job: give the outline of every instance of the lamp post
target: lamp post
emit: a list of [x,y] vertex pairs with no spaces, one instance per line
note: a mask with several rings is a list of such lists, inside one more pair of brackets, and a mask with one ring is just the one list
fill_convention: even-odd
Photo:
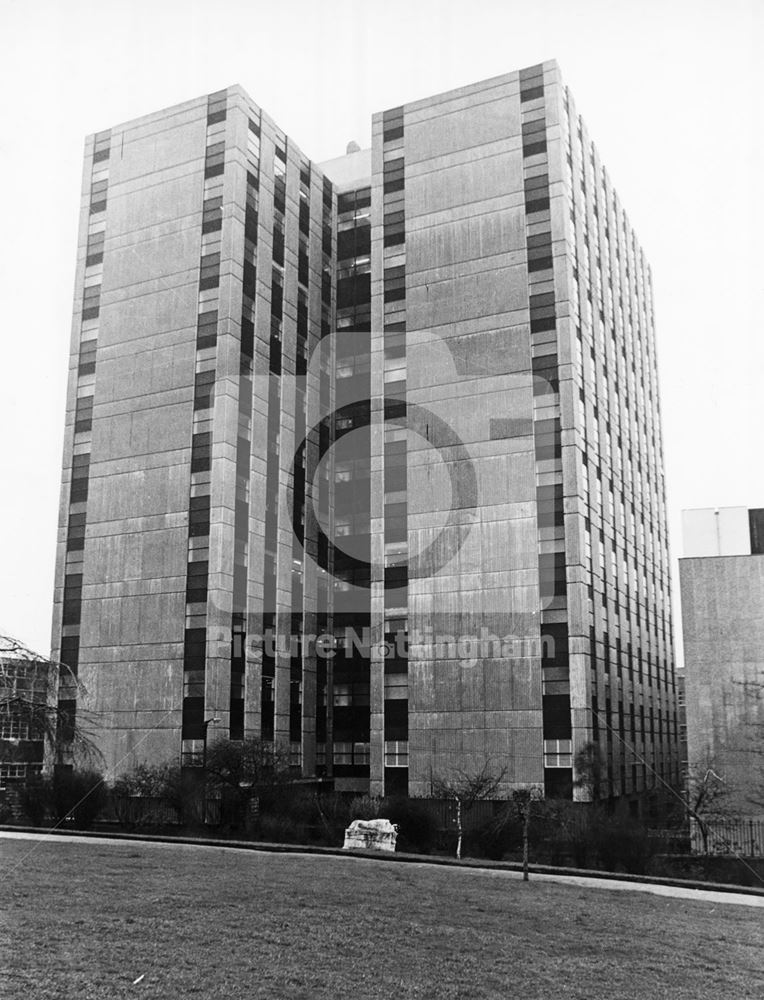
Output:
[[211,724],[220,722],[221,721],[219,717],[211,717],[203,722],[203,758],[202,765],[206,774],[207,758],[207,745],[208,729]]

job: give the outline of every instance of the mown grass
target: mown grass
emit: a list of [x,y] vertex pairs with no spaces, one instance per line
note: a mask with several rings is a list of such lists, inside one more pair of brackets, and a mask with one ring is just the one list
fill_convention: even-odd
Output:
[[46,998],[104,1000],[132,997],[297,1000],[409,1000],[481,1000],[485,998],[619,1000],[667,998],[744,1000],[764,995],[762,909],[518,880],[501,873],[389,864],[350,858],[289,856],[170,845],[63,843],[0,840],[2,917],[0,952],[0,995],[6,1000]]

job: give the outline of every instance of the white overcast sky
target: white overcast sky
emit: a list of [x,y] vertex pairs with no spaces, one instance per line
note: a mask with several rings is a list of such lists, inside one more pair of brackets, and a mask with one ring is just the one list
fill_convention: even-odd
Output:
[[[239,82],[314,161],[341,155],[350,139],[369,144],[371,113],[556,57],[651,263],[654,275],[673,561],[681,554],[680,510],[699,506],[764,506],[764,330],[759,312],[764,266],[762,119],[764,0],[412,0],[369,3],[344,0],[182,0],[2,0],[0,7],[0,72],[5,105],[0,140],[3,197],[0,452],[2,487],[0,494],[0,631],[13,634],[41,652],[49,652],[60,468],[84,135]],[[679,633],[675,586],[675,631]]]

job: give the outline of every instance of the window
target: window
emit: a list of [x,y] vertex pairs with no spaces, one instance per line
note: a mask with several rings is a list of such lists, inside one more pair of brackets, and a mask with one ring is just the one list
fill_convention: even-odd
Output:
[[385,539],[386,543],[402,542],[407,540],[407,503],[398,503],[386,504],[384,510],[385,519],[384,523]]
[[226,120],[226,113],[227,95],[225,90],[212,94],[208,97],[207,120],[208,125],[214,124]]
[[200,266],[200,277],[199,288],[202,290],[218,287],[220,280],[220,253],[213,253],[201,257]]
[[217,142],[206,147],[205,168],[204,174],[205,178],[221,175],[224,171],[225,153],[225,142]]
[[274,208],[279,212],[283,213],[285,209],[286,175],[287,166],[286,153],[286,148],[282,149],[277,145],[275,149],[274,164]]
[[384,215],[384,247],[401,244],[405,241],[405,215],[404,211],[396,211]]
[[[60,658],[62,663],[69,667],[71,671],[76,673],[78,667],[79,649],[79,636],[63,636],[61,642]],[[70,521],[78,515],[72,515]],[[80,515],[83,517],[83,526],[84,524],[84,515]]]
[[749,512],[749,524],[751,547],[751,554],[764,554],[764,509],[751,509]]
[[190,561],[188,568],[186,598],[187,603],[194,603],[203,602],[207,600],[208,580],[208,571],[209,565],[206,560]]
[[572,740],[558,740],[544,739],[544,767],[567,768],[572,766]]
[[78,375],[84,375],[95,373],[96,364],[97,342],[95,339],[87,341],[81,343],[80,347],[78,369]]
[[535,421],[534,426],[535,451],[536,459],[541,460],[559,459],[561,455],[561,435],[559,418]]
[[195,537],[209,535],[210,531],[210,496],[194,496],[190,498],[189,523],[189,537]]
[[384,749],[385,757],[385,767],[408,767],[408,741],[385,741]]
[[210,432],[194,434],[192,442],[191,467],[191,472],[206,471],[211,470],[212,444],[212,436]]
[[215,373],[212,369],[211,371],[197,372],[195,380],[194,410],[199,410],[211,408],[214,403],[214,393]]
[[257,166],[260,154],[260,139],[261,131],[259,123],[249,118],[248,122],[247,145],[247,151],[249,159]]
[[353,744],[345,742],[335,742],[333,748],[333,761],[335,765],[352,765],[353,761]]
[[105,210],[107,202],[107,197],[108,179],[95,181],[91,184],[90,199],[90,215],[99,213]]
[[84,320],[93,319],[99,316],[100,308],[100,299],[101,285],[85,287],[83,295],[83,304],[81,318]]
[[405,266],[399,266],[384,270],[384,302],[394,301],[405,299],[406,294],[405,281]]
[[524,122],[522,125],[522,134],[523,156],[530,157],[547,151],[546,132],[546,123],[544,118],[530,122]]
[[527,178],[524,183],[525,198],[526,204],[526,214],[530,214],[548,209],[550,205],[548,179],[548,174],[543,174],[538,176]]
[[542,598],[547,598],[557,596],[565,596],[567,591],[566,578],[566,561],[564,552],[553,552],[549,553],[540,553],[539,558],[539,585]]
[[108,159],[110,155],[110,146],[111,134],[110,130],[106,130],[95,135],[93,159],[94,163],[103,161]]
[[399,106],[383,113],[383,142],[393,141],[403,137],[404,131],[404,120],[403,107]]
[[220,230],[222,226],[222,196],[215,197],[206,199],[203,204],[203,213],[202,234]]
[[66,625],[79,623],[81,614],[82,590],[82,584],[83,578],[82,574],[66,574],[64,586],[63,609],[63,624]]
[[539,527],[563,526],[563,486],[559,485],[537,487],[537,514]]
[[383,169],[383,190],[385,194],[396,192],[404,189],[404,159],[400,157],[385,162]]
[[529,101],[544,96],[543,77],[541,86],[527,87],[521,91],[520,98],[521,102]]
[[91,233],[88,236],[86,255],[86,266],[91,266],[103,262],[103,253],[105,238],[105,232],[102,230],[97,232]]
[[75,415],[75,433],[78,433],[90,430],[92,427],[93,403],[93,396],[78,397]]
[[[554,293],[530,295],[530,317],[532,333],[555,329],[556,322],[555,311],[555,298]],[[551,256],[551,234],[548,234],[549,242],[542,244],[535,243],[532,248],[534,253],[543,248],[546,255]],[[531,255],[531,241],[533,237],[528,240],[529,262]]]
[[195,670],[204,670],[206,659],[206,629],[202,628],[191,628],[186,629],[184,643],[184,667],[186,671]]
[[0,763],[0,781],[8,780],[12,781],[25,779],[28,771],[38,773],[42,770],[42,764],[18,763]]
[[218,313],[216,309],[199,314],[197,328],[197,350],[202,350],[215,346],[217,339],[217,327]]
[[70,502],[80,502],[86,500],[88,493],[89,472],[90,454],[83,454],[81,455],[74,455],[73,460]]

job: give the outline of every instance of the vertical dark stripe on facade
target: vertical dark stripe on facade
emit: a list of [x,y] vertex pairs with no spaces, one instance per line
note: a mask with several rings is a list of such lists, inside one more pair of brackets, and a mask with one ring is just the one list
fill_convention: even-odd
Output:
[[305,499],[307,451],[305,447],[307,397],[305,375],[307,368],[309,301],[308,287],[310,270],[309,251],[311,170],[309,161],[300,161],[298,200],[297,301],[294,395],[294,438],[295,460],[293,465],[291,522],[293,527],[291,561],[291,608],[292,614],[291,635],[301,637],[301,641],[292,645],[290,668],[289,731],[292,764],[302,764],[304,749],[302,745],[303,727],[302,714],[306,669],[310,661],[310,651],[302,640],[306,633],[304,573],[306,569],[304,557],[305,525]]
[[255,342],[256,296],[260,163],[260,114],[248,119],[247,136],[247,157],[244,200],[245,207],[239,369],[238,416],[234,526],[234,565],[231,632],[229,711],[229,738],[236,740],[244,739],[244,710],[248,616],[248,565],[250,506],[250,487]]
[[[324,175],[321,186],[321,272],[319,341],[329,336],[336,326],[336,268],[335,210],[337,199],[332,182]],[[334,658],[316,657],[316,693],[315,716],[316,746],[316,774],[329,776],[333,775],[333,714]],[[322,533],[314,542],[307,538],[306,545],[312,546],[312,554],[318,567],[316,594],[316,631],[318,635],[332,635],[334,630],[333,553],[329,551],[326,535]],[[317,431],[312,431],[311,449],[317,464],[334,441],[335,428],[333,414],[334,388],[334,375],[321,366],[319,373],[319,412],[321,417]],[[318,490],[313,495],[313,502],[323,523],[327,523],[329,511],[335,500],[335,489],[328,476],[318,478]],[[315,524],[315,510],[311,514],[311,524]]]
[[274,214],[272,232],[272,256],[270,290],[270,334],[268,360],[270,377],[268,381],[266,493],[264,534],[263,599],[263,634],[266,638],[262,656],[261,725],[262,739],[273,740],[275,736],[275,687],[276,671],[275,640],[281,626],[277,609],[278,523],[280,482],[279,478],[280,460],[279,450],[282,398],[282,350],[284,303],[284,221],[287,163],[285,140],[282,148],[277,141],[274,153]]
[[198,291],[195,379],[191,443],[189,517],[186,586],[186,615],[184,641],[181,746],[181,763],[186,766],[200,766],[203,762],[203,747],[206,737],[205,712],[207,625],[207,606],[209,585],[213,416],[215,396],[218,320],[218,290],[220,285],[223,184],[225,161],[225,123],[227,116],[227,93],[222,91],[208,96],[202,204],[202,225]]
[[538,66],[520,71],[520,97],[531,347],[534,390],[534,441],[536,465],[536,499],[539,540],[539,590],[541,602],[542,659],[542,705],[545,790],[547,795],[572,797],[572,738],[568,638],[567,618],[567,570],[565,542],[556,304],[554,290],[554,267],[550,203],[548,147],[543,68]]
[[407,502],[405,498],[407,483],[407,438],[397,433],[406,414],[406,334],[405,203],[404,108],[398,107],[383,113],[383,274],[385,433],[384,460],[384,532],[385,548],[398,546],[395,555],[385,556],[384,579],[385,607],[385,643],[391,653],[384,661],[384,722],[384,786],[386,794],[408,794],[408,659],[408,593]]
[[[370,429],[369,425],[371,301],[370,222],[371,189],[366,185],[337,194],[337,219],[336,364],[344,374],[336,383],[335,463],[334,504],[336,544],[332,574],[338,585],[334,596],[333,621],[338,653],[333,663],[332,710],[332,765],[335,778],[369,778],[370,740],[369,659],[361,644],[370,625]],[[341,444],[345,435],[351,435],[353,447]],[[359,636],[361,643],[352,641]]]
[[[111,147],[111,129],[95,134],[91,168],[82,304],[80,315],[80,343],[77,364],[76,397],[68,517],[66,528],[65,563],[59,658],[76,677],[79,667],[83,577],[87,516],[86,506],[89,492],[93,409],[105,235],[105,213],[108,196],[109,163]],[[58,762],[67,765],[74,763],[71,753],[77,711],[76,690],[63,671],[58,692],[60,713],[58,736],[61,757]]]

